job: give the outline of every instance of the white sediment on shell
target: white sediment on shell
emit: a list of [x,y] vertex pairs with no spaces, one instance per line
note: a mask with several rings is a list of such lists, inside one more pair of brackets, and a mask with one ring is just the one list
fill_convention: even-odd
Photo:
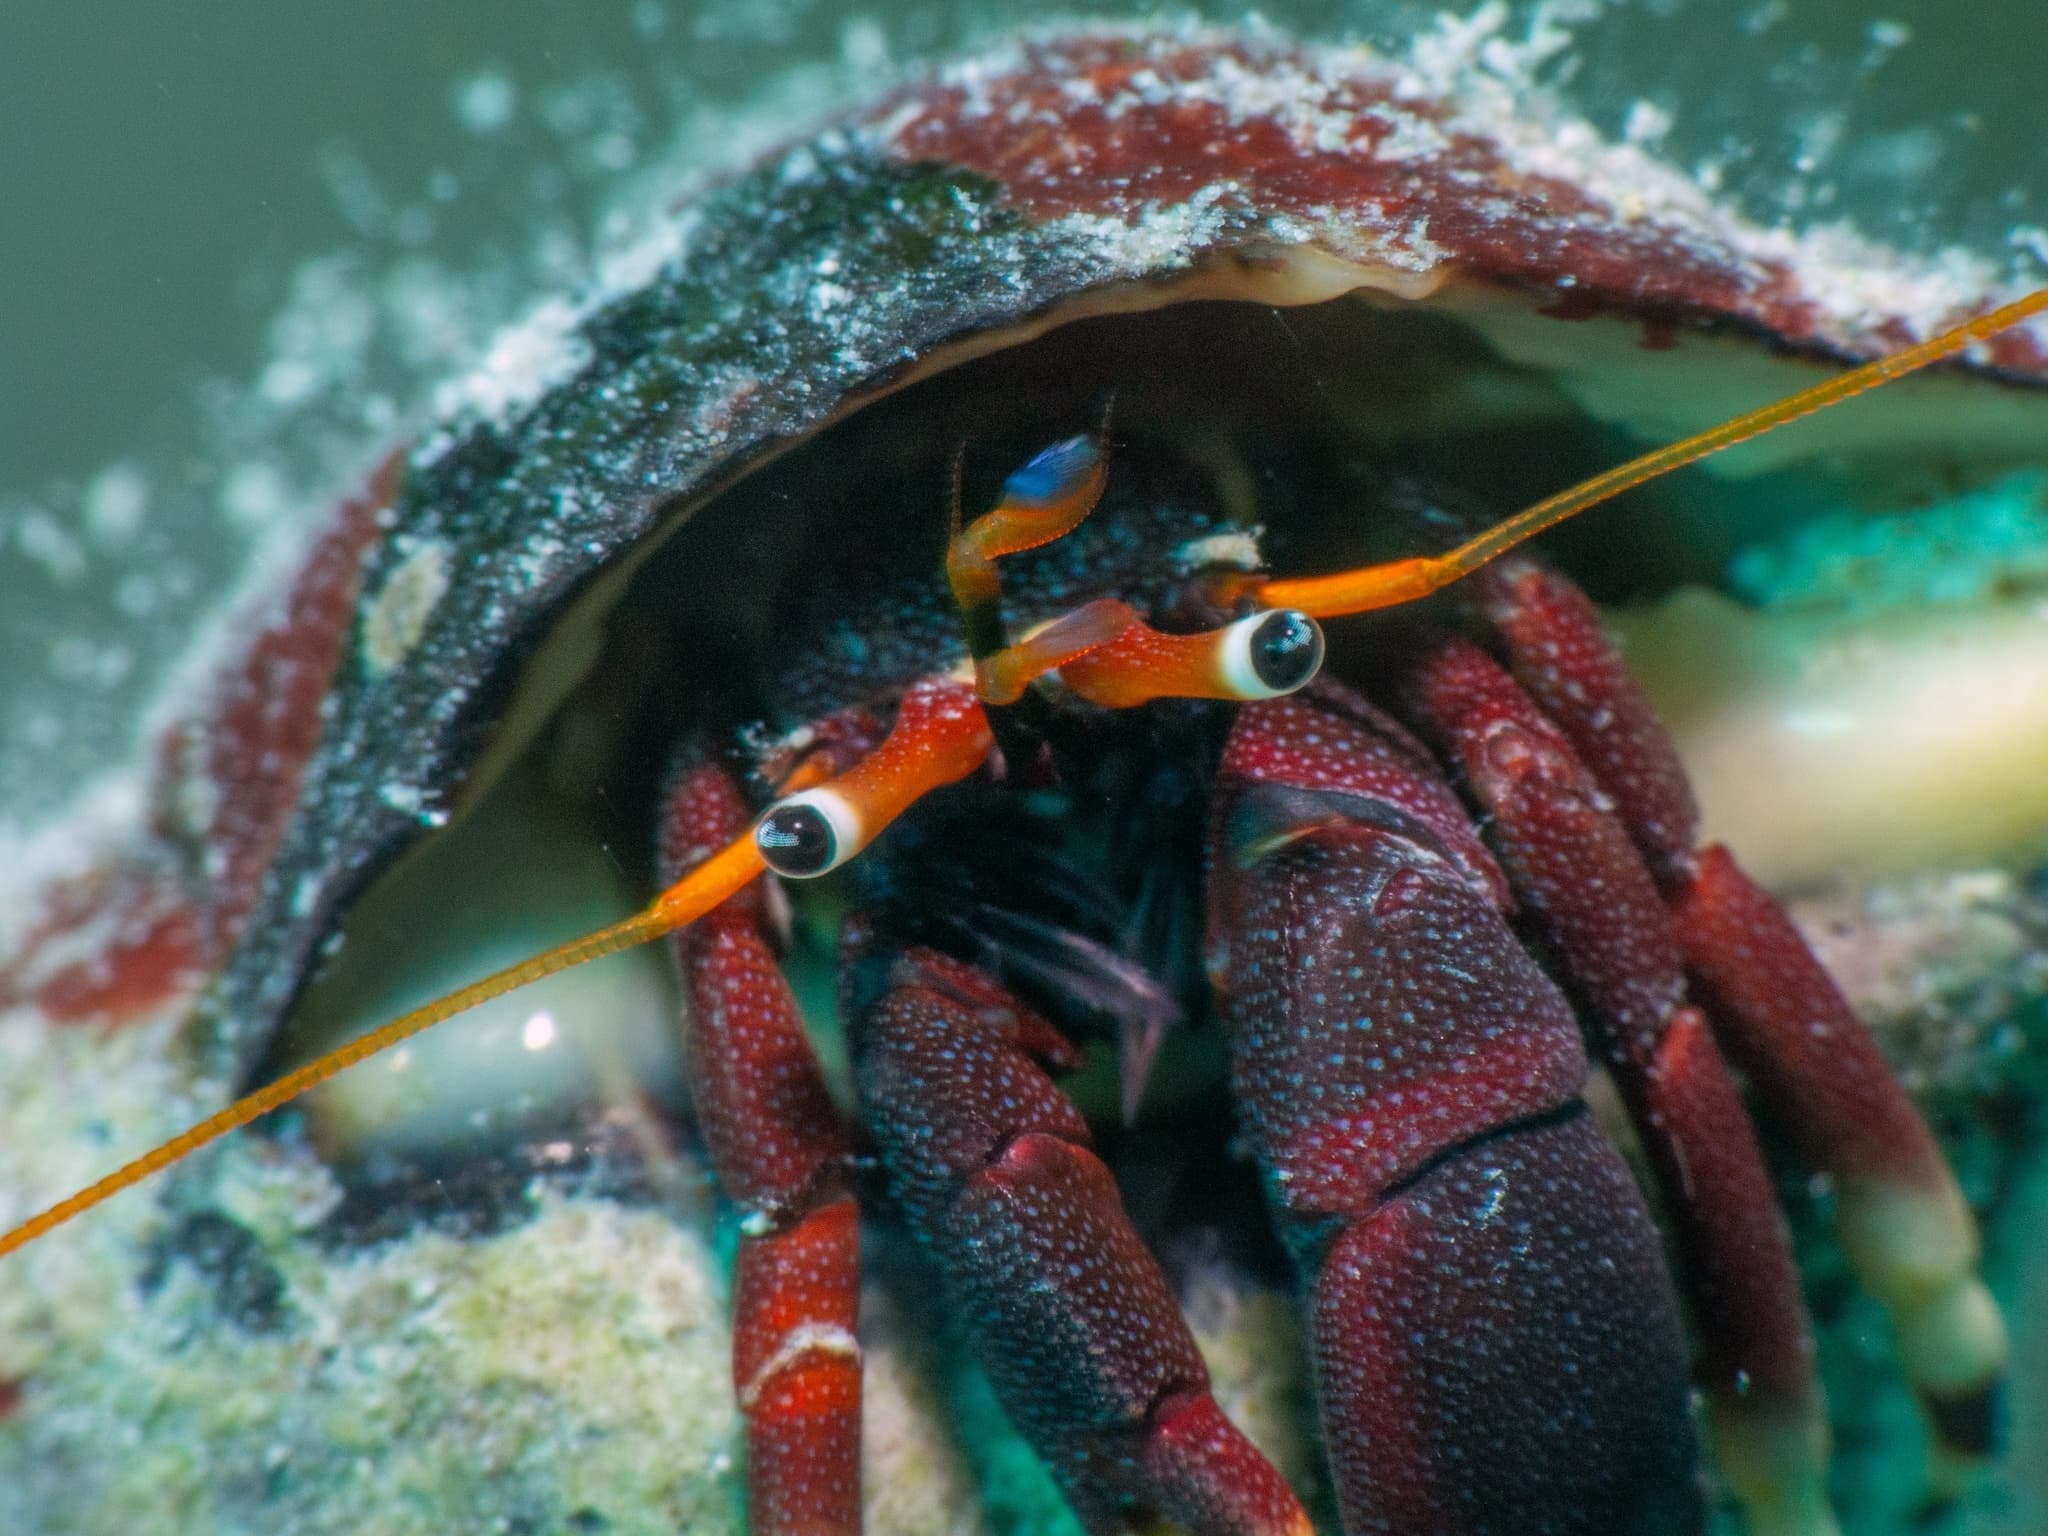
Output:
[[[1594,200],[1589,227],[1647,223],[1707,264],[1733,267],[1759,293],[1792,274],[1796,299],[1814,307],[1822,340],[1862,354],[1882,350],[1880,328],[1896,323],[1925,338],[2002,296],[2014,297],[2041,280],[2039,251],[2029,267],[2021,240],[2006,263],[1957,247],[1918,257],[1869,239],[1845,223],[1795,229],[1761,227],[1714,197],[1703,181],[1648,152],[1672,124],[1669,112],[1642,102],[1624,142],[1609,141],[1539,78],[1539,70],[1572,42],[1570,7],[1539,7],[1518,38],[1510,35],[1511,9],[1496,0],[1465,17],[1444,16],[1398,60],[1364,47],[1319,46],[1312,54],[1297,53],[1283,40],[1270,52],[1255,31],[1249,43],[1256,62],[1234,59],[1226,49],[1244,37],[1196,27],[1127,29],[1137,48],[1221,45],[1207,78],[1169,81],[1140,68],[1117,97],[1087,92],[1112,118],[1134,106],[1165,100],[1216,105],[1233,124],[1277,127],[1304,153],[1360,153],[1355,88],[1360,82],[1389,84],[1394,98],[1368,109],[1389,130],[1369,151],[1378,160],[1424,159],[1461,135],[1478,139],[1499,156],[1504,181],[1523,176],[1554,178]],[[1002,78],[1035,65],[1026,44],[1013,44],[945,69],[938,79],[965,92],[959,115],[967,121],[1003,110],[993,88]],[[1447,254],[1428,239],[1426,215],[1403,211],[1372,230],[1377,260],[1427,270]],[[914,119],[914,107],[878,126],[884,142]],[[1345,210],[1345,222],[1368,230],[1370,210]],[[2029,322],[2042,348],[2048,351],[2048,317]]]
[[[1555,51],[1555,40],[1536,29],[1523,45],[1507,42],[1508,8],[1495,2],[1463,22],[1445,18],[1434,43],[1425,35],[1403,66],[1404,93],[1453,108],[1445,128],[1482,135],[1496,145],[1509,169],[1554,177],[1606,202],[1625,218],[1656,220],[1682,239],[1688,229],[1713,237],[1700,254],[1722,259],[1723,251],[1752,260],[1758,281],[1770,264],[1782,264],[1797,278],[1797,294],[1833,319],[1830,339],[1857,350],[1871,350],[1871,326],[1897,320],[1924,338],[1955,322],[2001,292],[2014,298],[2030,284],[2024,271],[1957,247],[1919,258],[1865,237],[1845,223],[1766,229],[1714,198],[1698,179],[1644,151],[1657,135],[1645,132],[1619,144],[1608,142],[1533,74]],[[2030,322],[2042,346],[2048,349],[2048,319]],[[1668,130],[1668,113],[1649,126]]]
[[143,821],[147,797],[144,774],[140,764],[99,774],[80,786],[62,815],[30,826],[0,819],[0,963],[14,960],[45,917],[43,899],[51,885],[86,874],[114,851],[131,848]]
[[580,328],[586,316],[585,307],[559,297],[539,303],[522,321],[497,333],[480,364],[436,393],[435,410],[445,416],[474,416],[502,429],[542,395],[565,383],[593,359]]
[[[170,659],[150,672],[155,685],[123,741],[96,755],[93,772],[75,779],[62,807],[26,823],[0,811],[0,962],[7,961],[45,916],[44,902],[55,883],[80,876],[133,852],[146,827],[155,781],[165,770],[158,746],[172,724],[204,718],[217,701],[218,685],[245,657],[253,634],[280,616],[292,576],[302,569],[344,494],[359,491],[368,473],[361,465],[337,479],[305,484],[287,479],[274,464],[230,464],[218,478],[219,515],[257,530],[247,561],[206,610],[178,638]],[[118,466],[95,490],[90,503],[107,531],[130,530],[130,519],[159,515],[148,489],[129,482],[127,466]],[[169,769],[186,776],[174,786],[170,809],[182,832],[210,824],[215,787],[185,763]]]

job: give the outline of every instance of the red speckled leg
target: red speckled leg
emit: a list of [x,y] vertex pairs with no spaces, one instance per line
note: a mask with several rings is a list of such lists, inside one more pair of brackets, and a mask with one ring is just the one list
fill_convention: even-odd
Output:
[[937,1265],[1011,1419],[1046,1460],[1087,1528],[1104,1536],[1126,1530],[1134,1516],[1159,1515],[1200,1536],[1308,1536],[1307,1518],[1277,1472],[1222,1414],[1211,1395],[1208,1374],[1166,1279],[1131,1227],[1107,1168],[1091,1152],[1085,1123],[1047,1075],[1079,1064],[1068,1041],[981,972],[925,948],[894,952],[856,927],[849,939],[848,988],[857,1084],[894,1192]]
[[[762,891],[757,882],[672,938],[689,1001],[684,1053],[695,1111],[724,1193],[746,1212],[735,1283],[734,1385],[746,1422],[749,1527],[761,1536],[836,1536],[860,1529],[861,1364],[856,1332],[859,1277],[856,1209],[845,1187],[848,1147],[789,990],[763,933]],[[715,766],[685,767],[673,787],[663,830],[663,861],[673,878],[743,833],[752,817],[731,779]]]
[[1744,875],[1724,847],[1703,850],[1694,877],[1674,903],[1679,933],[1694,980],[1725,1026],[1731,1049],[1808,1164],[1834,1175],[1839,1232],[1854,1269],[1889,1310],[1899,1332],[1902,1360],[1945,1447],[1964,1457],[1984,1457],[1996,1450],[2005,1341],[2002,1319],[1976,1272],[1979,1249],[1975,1223],[1928,1128],[1900,1088],[1869,1035],[1778,904]]
[[1561,956],[1607,1046],[1614,1076],[1667,1199],[1702,1344],[1697,1373],[1711,1400],[1731,1478],[1763,1529],[1830,1530],[1824,1487],[1828,1434],[1803,1302],[1772,1186],[1743,1106],[1700,1013],[1685,1002],[1680,955],[1663,902],[1634,844],[1570,744],[1494,660],[1464,641],[1447,641],[1417,664],[1405,687],[1417,717],[1460,771],[1491,820],[1492,839],[1515,888]]
[[1321,1402],[1346,1531],[1440,1536],[1637,1536],[1696,1531],[1700,1522],[1684,1343],[1659,1237],[1621,1156],[1598,1132],[1580,1096],[1587,1069],[1578,1025],[1562,997],[1505,924],[1506,884],[1435,765],[1398,726],[1338,689],[1323,684],[1305,696],[1241,710],[1219,770],[1210,878],[1210,965],[1232,1041],[1234,1090],[1284,1232],[1309,1283]]
[[1900,1332],[1902,1359],[1946,1445],[1968,1455],[1988,1452],[1995,1437],[1995,1399],[2004,1357],[2003,1324],[1975,1272],[1978,1244],[1973,1220],[1930,1133],[1886,1066],[1869,1035],[1781,909],[1717,847],[1693,854],[1696,819],[1689,787],[1670,739],[1602,634],[1592,605],[1570,583],[1532,561],[1512,559],[1483,574],[1479,584],[1486,613],[1506,642],[1515,675],[1579,751],[1649,862],[1671,906],[1683,962],[1729,1049],[1808,1165],[1836,1181],[1843,1244],[1862,1281],[1887,1305]]

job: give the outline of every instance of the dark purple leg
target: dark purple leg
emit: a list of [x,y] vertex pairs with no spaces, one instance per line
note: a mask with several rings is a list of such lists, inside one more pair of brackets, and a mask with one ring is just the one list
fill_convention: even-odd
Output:
[[1309,1536],[1307,1518],[1280,1476],[1216,1407],[1204,1364],[1164,1275],[1129,1224],[1109,1172],[1091,1151],[1085,1123],[1047,1075],[1078,1064],[1064,1037],[979,971],[924,948],[888,954],[859,933],[848,944],[856,967],[884,969],[884,982],[852,1020],[856,1081],[894,1193],[939,1269],[1010,1417],[1050,1466],[1086,1526],[1103,1536],[1124,1531],[1134,1516],[1161,1515],[1200,1536]]
[[1657,1232],[1619,1154],[1597,1132],[1580,1096],[1587,1070],[1576,1019],[1503,921],[1504,883],[1455,796],[1407,735],[1360,702],[1329,686],[1241,711],[1221,764],[1211,858],[1210,967],[1233,1039],[1235,1091],[1283,1229],[1308,1279],[1323,1412],[1347,1531],[1548,1536],[1695,1531],[1700,1519],[1684,1345]]
[[1725,1468],[1752,1515],[1767,1529],[1830,1529],[1825,1489],[1828,1431],[1805,1310],[1772,1185],[1744,1108],[1699,1012],[1685,1002],[1680,956],[1665,907],[1634,843],[1565,737],[1493,660],[1465,641],[1449,640],[1426,654],[1405,682],[1409,703],[1490,818],[1491,837],[1518,895],[1561,959],[1602,1041],[1614,1076],[1665,1197],[1702,1346],[1696,1373],[1710,1401]]
[[1595,610],[1575,586],[1531,560],[1505,561],[1478,578],[1484,610],[1506,643],[1514,674],[1584,759],[1651,867],[1673,912],[1675,943],[1725,1045],[1808,1166],[1833,1178],[1842,1240],[1854,1269],[1894,1315],[1904,1364],[1947,1448],[1979,1457],[1992,1450],[2005,1347],[2002,1321],[1976,1273],[1978,1242],[1974,1222],[1927,1127],[1887,1067],[1871,1038],[1776,902],[1747,878],[1723,848],[1693,852],[1697,824],[1690,791],[1670,739],[1601,632]]

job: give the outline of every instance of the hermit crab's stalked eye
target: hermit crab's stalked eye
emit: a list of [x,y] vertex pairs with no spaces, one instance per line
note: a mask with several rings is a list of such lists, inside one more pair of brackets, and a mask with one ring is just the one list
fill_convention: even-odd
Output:
[[1315,620],[1299,610],[1284,609],[1255,614],[1231,625],[1223,632],[1220,653],[1221,672],[1238,697],[1249,701],[1291,694],[1309,682],[1319,672],[1325,653],[1324,634]]
[[858,852],[865,844],[862,819],[856,807],[833,789],[821,788],[795,793],[773,806],[759,821],[754,832],[755,845],[769,868],[788,878],[812,878],[830,872]]

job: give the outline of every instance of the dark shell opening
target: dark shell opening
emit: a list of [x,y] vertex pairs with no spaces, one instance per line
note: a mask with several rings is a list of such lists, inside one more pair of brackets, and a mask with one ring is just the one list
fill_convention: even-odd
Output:
[[[651,891],[654,808],[667,753],[690,726],[791,728],[822,707],[924,661],[951,624],[941,597],[914,614],[890,610],[906,581],[940,592],[952,463],[963,452],[966,515],[987,506],[1003,476],[1053,439],[1095,429],[1110,401],[1112,481],[1181,489],[1225,520],[1260,525],[1272,567],[1301,574],[1445,547],[1461,519],[1498,516],[1652,445],[1808,383],[1827,365],[1727,331],[1683,331],[1612,317],[1565,320],[1494,288],[1455,284],[1427,304],[1364,293],[1294,305],[1296,273],[1277,260],[1238,265],[1225,286],[1248,296],[1164,304],[1172,292],[1151,289],[994,351],[984,336],[963,349],[981,354],[886,393],[709,496],[671,508],[664,533],[571,604],[520,674],[501,728],[446,829],[425,838],[373,884],[322,948],[329,958],[268,1053],[263,1076],[431,994],[622,914]],[[1689,584],[1719,585],[1732,551],[1812,509],[1893,505],[1983,479],[2021,459],[2041,398],[1952,375],[1916,381],[1594,511],[1546,546],[1603,601],[1627,603]],[[409,1049],[441,1057],[467,1096],[449,1107],[447,1087],[401,1093],[457,1128],[452,1148],[415,1129],[369,1137],[358,1121],[407,1109],[313,1109],[318,1141],[346,1164],[379,1146],[371,1182],[408,1168],[471,1162],[502,1134],[523,1150],[518,1161],[577,1160],[591,1124],[642,1093],[672,1108],[680,1096],[664,1047],[675,1016],[661,956],[645,953],[563,978],[565,1002],[516,993],[498,1017],[445,1025]],[[539,1083],[495,1078],[476,1053],[553,1063],[547,1046],[569,1036],[586,1048],[581,1068],[542,1065]],[[1332,625],[1333,668],[1355,679],[1369,664],[1370,619]],[[820,934],[798,933],[800,986],[827,1000]],[[592,1047],[579,1011],[635,1016],[621,1043]],[[373,1066],[349,1077],[387,1087],[404,1076]],[[842,656],[791,681],[793,658]],[[1418,496],[1446,512],[1417,515]],[[468,1121],[494,1128],[480,1145]]]

